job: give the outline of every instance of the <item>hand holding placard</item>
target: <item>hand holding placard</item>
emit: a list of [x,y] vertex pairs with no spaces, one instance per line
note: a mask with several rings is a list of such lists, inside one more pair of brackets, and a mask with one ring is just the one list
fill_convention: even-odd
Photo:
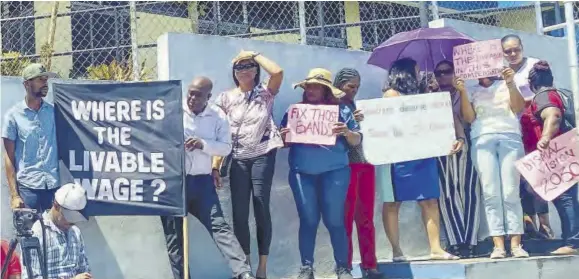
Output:
[[287,127],[289,130],[286,135],[285,142],[292,143],[305,143],[310,144],[335,145],[336,135],[334,132],[334,124],[338,122],[338,105],[322,105],[294,104],[288,109],[288,122]]
[[529,183],[535,192],[542,198],[547,201],[552,201],[570,188],[579,181],[579,151],[577,139],[577,132],[576,128],[562,135],[561,135],[550,141],[549,147],[542,151],[537,150],[527,155],[515,163],[517,169]]

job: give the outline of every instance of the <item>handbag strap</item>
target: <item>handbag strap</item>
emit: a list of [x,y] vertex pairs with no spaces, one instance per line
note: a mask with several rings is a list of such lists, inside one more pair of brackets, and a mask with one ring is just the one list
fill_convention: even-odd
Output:
[[256,94],[255,94],[257,91],[255,86],[250,93],[246,103],[246,108],[240,119],[238,128],[237,129],[234,135],[234,140],[233,149],[235,150],[238,144],[238,138],[240,130],[243,124],[243,122],[248,113],[252,99],[254,98]]

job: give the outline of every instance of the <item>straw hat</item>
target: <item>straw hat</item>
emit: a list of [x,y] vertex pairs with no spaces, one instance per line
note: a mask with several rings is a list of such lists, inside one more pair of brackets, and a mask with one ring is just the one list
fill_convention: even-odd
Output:
[[306,79],[293,85],[294,89],[298,87],[306,88],[305,87],[306,84],[317,84],[325,86],[329,88],[334,96],[339,99],[345,96],[345,93],[339,89],[333,86],[332,81],[331,83],[332,78],[331,73],[329,70],[321,68],[315,68],[310,70]]
[[234,64],[234,65],[244,60],[252,60],[256,57],[255,56],[259,55],[259,53],[253,51],[249,51],[241,50],[239,54],[232,60],[232,64]]

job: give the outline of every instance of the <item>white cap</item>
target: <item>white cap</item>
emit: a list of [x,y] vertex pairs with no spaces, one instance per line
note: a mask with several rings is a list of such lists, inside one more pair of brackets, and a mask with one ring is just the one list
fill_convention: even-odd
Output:
[[61,207],[61,211],[64,217],[68,222],[73,224],[78,222],[87,221],[87,218],[84,217],[80,211],[84,209],[87,203],[86,192],[84,188],[80,185],[75,183],[69,183],[62,186],[56,191],[55,196],[55,200]]

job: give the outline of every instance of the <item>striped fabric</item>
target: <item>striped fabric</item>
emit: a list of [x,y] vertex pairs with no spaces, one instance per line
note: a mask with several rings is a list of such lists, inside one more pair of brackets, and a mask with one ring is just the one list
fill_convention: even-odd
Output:
[[450,245],[464,244],[473,245],[477,245],[477,233],[479,229],[480,217],[479,207],[480,193],[480,182],[466,146],[461,151],[455,155],[438,158],[439,174],[441,197],[439,201],[440,212]]
[[231,129],[233,146],[232,155],[234,159],[248,159],[257,157],[266,154],[271,150],[283,146],[283,142],[272,117],[272,112],[275,95],[271,94],[265,84],[261,83],[255,87],[252,91],[240,93],[237,88],[224,92],[217,98],[216,103],[227,115]]

